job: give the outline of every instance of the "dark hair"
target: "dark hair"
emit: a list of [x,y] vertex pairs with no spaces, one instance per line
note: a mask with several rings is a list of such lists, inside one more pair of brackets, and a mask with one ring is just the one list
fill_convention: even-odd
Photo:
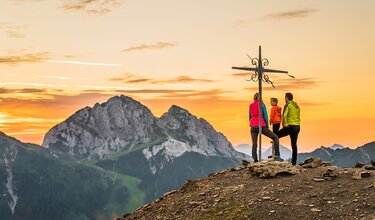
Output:
[[293,94],[288,92],[289,93],[285,93],[285,98],[287,98],[289,100],[293,100]]
[[258,100],[258,93],[255,93],[253,99],[254,100]]
[[270,98],[271,102],[276,102],[274,103],[278,104],[278,99],[276,98],[271,98],[271,100]]

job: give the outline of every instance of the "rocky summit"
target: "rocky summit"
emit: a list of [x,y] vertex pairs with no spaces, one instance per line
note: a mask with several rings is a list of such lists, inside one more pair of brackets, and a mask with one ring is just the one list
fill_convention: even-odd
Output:
[[173,106],[160,118],[155,117],[150,110],[139,102],[129,97],[121,95],[110,98],[107,102],[101,104],[97,103],[92,107],[87,107],[80,110],[63,122],[50,129],[45,136],[42,146],[51,150],[56,157],[63,156],[67,156],[85,160],[99,160],[104,158],[108,155],[119,152],[130,152],[149,147],[144,153],[146,157],[150,157],[159,152],[170,153],[172,158],[187,151],[192,152],[197,152],[204,155],[217,155],[230,157],[249,158],[248,156],[237,152],[223,134],[219,133],[205,120],[192,115],[188,111],[177,106]]
[[[319,159],[309,158],[298,166],[292,166],[288,163],[269,160],[258,163],[250,163],[243,160],[243,166],[212,174],[199,180],[189,181],[180,189],[166,193],[160,198],[121,218],[116,218],[117,220],[140,219],[284,219],[354,219],[371,220],[375,219],[375,171],[364,168],[339,168]],[[359,175],[361,178],[352,178]],[[262,176],[262,172],[268,174]]]
[[132,150],[135,146],[154,141],[163,134],[162,129],[156,119],[152,114],[150,110],[137,101],[129,97],[123,96],[117,96],[110,98],[107,102],[100,104],[96,104],[92,107],[87,107],[80,110],[63,122],[50,129],[45,136],[42,146],[46,148],[50,148],[59,152],[65,152],[74,157],[91,159],[96,158],[102,158],[106,155],[123,150]]

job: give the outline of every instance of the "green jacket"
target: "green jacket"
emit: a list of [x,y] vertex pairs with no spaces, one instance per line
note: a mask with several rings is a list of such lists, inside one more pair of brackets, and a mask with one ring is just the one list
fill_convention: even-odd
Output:
[[300,125],[300,108],[297,104],[297,103],[293,101],[289,101],[284,108],[282,124],[283,124],[283,127],[286,127],[290,125]]

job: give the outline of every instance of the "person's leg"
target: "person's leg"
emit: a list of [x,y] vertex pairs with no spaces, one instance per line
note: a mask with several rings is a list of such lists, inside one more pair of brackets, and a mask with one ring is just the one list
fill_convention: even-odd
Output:
[[251,127],[250,131],[252,140],[252,155],[254,162],[258,162],[257,153],[257,144],[259,129],[258,127]]
[[277,133],[278,138],[281,138],[289,135],[290,133],[290,127],[283,127],[282,129],[278,131],[278,135]]
[[[272,132],[277,135],[279,131],[280,125],[281,124],[273,124],[272,128]],[[275,147],[273,141],[272,142],[272,157],[275,157]]]
[[290,126],[290,136],[292,148],[292,164],[295,165],[296,165],[297,159],[297,154],[298,152],[297,147],[297,143],[298,135],[300,130],[300,126],[299,125],[297,126]]
[[265,127],[263,128],[262,129],[262,134],[263,134],[268,137],[272,139],[273,141],[273,145],[275,149],[275,155],[276,157],[280,157],[279,144],[279,140],[277,135],[272,132],[272,131]]
[[273,130],[272,130],[274,134],[278,135],[278,133],[280,128],[280,124],[273,124]]

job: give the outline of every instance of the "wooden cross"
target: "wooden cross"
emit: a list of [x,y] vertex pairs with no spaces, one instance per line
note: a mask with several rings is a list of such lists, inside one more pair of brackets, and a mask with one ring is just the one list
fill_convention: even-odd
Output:
[[[232,69],[244,70],[249,71],[253,71],[256,73],[251,76],[251,81],[258,81],[258,85],[259,93],[258,91],[259,112],[259,144],[259,161],[261,161],[261,144],[262,124],[262,81],[266,82],[270,84],[274,87],[273,82],[269,80],[269,77],[263,73],[267,72],[270,73],[281,73],[286,74],[291,77],[295,78],[287,73],[289,72],[287,71],[278,70],[263,68],[269,64],[269,63],[268,59],[264,58],[262,58],[261,51],[261,46],[259,46],[259,57],[257,58],[252,58],[248,55],[251,61],[252,65],[253,65],[257,66],[255,68],[247,67],[232,67]],[[267,121],[266,124],[268,123]]]

